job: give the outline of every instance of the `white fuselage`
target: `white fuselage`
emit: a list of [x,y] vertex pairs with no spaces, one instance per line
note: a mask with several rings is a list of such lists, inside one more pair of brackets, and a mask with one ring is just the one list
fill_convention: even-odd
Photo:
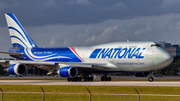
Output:
[[[99,45],[91,47],[74,47],[74,48],[79,55],[86,63],[106,63],[106,67],[109,67],[109,69],[116,71],[143,71],[156,70],[161,69],[167,66],[172,62],[173,58],[167,51],[159,46],[158,45],[157,43],[153,42],[113,42],[115,43],[111,43]],[[94,54],[93,52],[94,50]]]

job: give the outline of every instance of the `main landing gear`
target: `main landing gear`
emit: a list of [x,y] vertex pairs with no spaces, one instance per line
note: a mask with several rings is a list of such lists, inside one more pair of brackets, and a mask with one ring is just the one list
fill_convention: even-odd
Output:
[[101,77],[101,81],[111,81],[111,77],[109,76],[108,78],[107,75],[105,75]]
[[[94,80],[93,76],[89,75],[83,75],[85,76],[81,75],[82,76],[78,75],[80,76],[72,78],[67,78],[68,83],[69,82],[73,82],[76,81],[74,82],[81,81],[82,81],[82,79],[85,81],[93,81]],[[108,77],[106,73],[105,76],[104,74],[101,78],[101,81],[111,81],[111,77],[109,75]]]
[[85,81],[93,81],[94,78],[91,76],[87,75],[87,76],[82,77],[84,78],[80,77],[68,78],[67,79],[68,82],[73,81],[71,82],[77,81],[75,82],[80,81],[82,81],[82,79]]
[[68,82],[73,81],[71,82],[75,81],[77,82],[78,81],[82,81],[82,78],[80,77],[77,77],[73,78],[67,78],[67,80]]
[[84,79],[82,80],[87,81],[93,81],[94,78],[91,76],[86,76],[82,78]]
[[149,74],[148,81],[150,82],[154,81],[153,74],[151,70]]

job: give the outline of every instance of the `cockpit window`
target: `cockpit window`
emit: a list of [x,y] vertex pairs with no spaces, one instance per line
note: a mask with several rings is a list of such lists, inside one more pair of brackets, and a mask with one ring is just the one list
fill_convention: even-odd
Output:
[[158,44],[152,44],[151,47],[162,47]]

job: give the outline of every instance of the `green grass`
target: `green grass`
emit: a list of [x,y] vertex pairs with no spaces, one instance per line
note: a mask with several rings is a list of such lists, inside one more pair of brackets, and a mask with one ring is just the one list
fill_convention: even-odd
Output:
[[136,88],[139,93],[142,94],[167,94],[176,95],[180,95],[180,87],[153,87],[155,86],[149,87],[144,86],[146,87],[136,86],[138,87],[128,86],[68,86],[60,85],[62,86],[54,85],[41,85],[43,86],[35,85],[0,85],[0,88],[5,92],[41,92],[41,87],[43,88],[45,92],[63,93],[84,93],[88,94],[88,90],[87,92],[86,87],[90,90],[92,94],[94,93],[105,94],[136,94],[134,88]]
[[[57,95],[51,94],[47,94],[49,95],[45,95],[45,101],[89,101],[89,96],[87,95],[60,95],[62,94]],[[42,95],[38,94],[4,94],[4,101],[42,101],[43,97]],[[106,95],[107,96],[103,95],[92,95],[92,97],[91,101],[137,101],[137,96],[116,96],[112,95],[114,96]],[[140,99],[140,101],[179,101],[180,99],[180,97],[164,97],[160,96],[162,97],[150,96],[141,96]]]
[[42,101],[43,96],[40,94],[4,94],[3,99],[3,101]]
[[165,96],[141,96],[140,99],[140,101],[180,101],[180,97],[171,97],[167,96],[169,97]]
[[[135,87],[139,93],[142,94],[155,94],[174,95],[180,95],[180,87],[144,87],[120,86],[68,86],[48,85],[44,85],[40,86],[34,85],[0,85],[0,88],[5,92],[41,92],[41,87],[43,88],[45,92],[64,93],[84,93],[82,94],[45,94],[45,101],[88,101],[89,99],[88,90],[87,92],[86,87],[89,89],[92,94],[92,100],[90,101],[137,101],[137,96],[135,95],[95,95],[98,94],[136,94],[136,93],[134,89]],[[18,94],[13,93],[13,94],[8,93],[4,93],[4,100],[7,101],[42,101],[43,95],[41,94],[26,94],[22,93]],[[140,96],[140,101],[180,101],[180,97],[152,96]],[[0,98],[1,100],[1,96],[0,94]]]

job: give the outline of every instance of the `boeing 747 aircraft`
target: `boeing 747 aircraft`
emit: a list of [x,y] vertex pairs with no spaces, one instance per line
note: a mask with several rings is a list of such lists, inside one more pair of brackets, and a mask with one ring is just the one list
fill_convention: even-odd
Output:
[[138,73],[149,73],[148,81],[153,81],[152,71],[161,69],[169,65],[173,60],[173,58],[167,51],[160,47],[160,45],[155,42],[146,41],[142,42],[138,41],[139,42],[115,42],[98,45],[87,47],[72,47],[50,48],[43,48],[39,47],[33,42],[13,13],[7,13],[5,14],[12,44],[13,48],[10,48],[8,52],[0,52],[0,53],[7,54],[19,60],[1,60],[0,63],[5,69],[7,71],[12,74],[20,75],[25,73],[25,70],[35,65],[38,65],[38,67],[49,71],[48,74],[56,73],[62,77],[66,77],[68,81],[82,81],[82,79],[85,81],[93,81],[93,74],[101,74],[101,81],[111,81],[111,77],[110,74],[115,73],[125,72]]

